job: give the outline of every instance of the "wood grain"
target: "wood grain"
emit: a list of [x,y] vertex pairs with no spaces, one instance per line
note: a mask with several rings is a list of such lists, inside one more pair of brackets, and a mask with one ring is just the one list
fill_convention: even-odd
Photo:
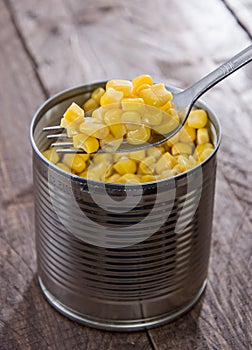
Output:
[[154,1],[87,0],[83,3],[77,0],[21,0],[0,0],[0,141],[0,286],[0,349],[68,349],[106,350],[121,349],[125,350],[204,349],[248,349],[252,344],[251,270],[252,188],[251,144],[252,124],[252,64],[248,65],[207,93],[204,99],[219,114],[223,130],[223,137],[219,155],[216,190],[215,210],[208,286],[204,295],[192,311],[172,323],[146,331],[133,333],[115,333],[102,331],[79,325],[58,314],[43,298],[37,282],[32,190],[31,148],[29,142],[29,124],[33,113],[47,96],[73,85],[113,78],[130,78],[145,72],[151,74],[155,80],[182,87],[188,86],[251,42],[252,27],[251,0],[175,1],[158,0]]

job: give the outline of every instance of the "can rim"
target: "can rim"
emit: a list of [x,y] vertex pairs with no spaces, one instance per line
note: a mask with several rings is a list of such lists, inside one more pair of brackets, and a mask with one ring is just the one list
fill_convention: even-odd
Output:
[[[93,90],[98,87],[106,85],[107,81],[101,81],[93,83],[78,85],[63,90],[53,95],[43,102],[43,103],[35,112],[30,124],[30,142],[33,149],[42,160],[55,170],[63,175],[70,177],[74,181],[82,184],[88,181],[87,179],[74,174],[68,173],[58,167],[45,158],[37,146],[33,137],[35,128],[38,122],[48,110],[59,103],[64,101],[72,97],[76,97],[92,91]],[[198,99],[195,104],[196,107],[205,109],[208,112],[209,118],[215,130],[217,138],[216,144],[214,150],[209,157],[199,164],[185,172],[176,175],[170,178],[149,182],[139,183],[144,188],[159,183],[168,183],[170,179],[177,181],[191,175],[211,160],[215,155],[219,148],[222,136],[222,129],[218,118],[212,108],[207,105],[202,99]],[[88,179],[89,183],[97,186],[106,184],[106,187],[110,188],[133,188],[140,185],[138,184],[128,184],[108,183],[106,182]],[[172,92],[177,92],[182,91],[182,89],[169,85],[165,85]],[[88,91],[83,91],[84,89]]]

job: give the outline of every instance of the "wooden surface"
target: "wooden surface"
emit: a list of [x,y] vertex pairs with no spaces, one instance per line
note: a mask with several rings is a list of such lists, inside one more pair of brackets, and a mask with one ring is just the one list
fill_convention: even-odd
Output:
[[218,165],[214,221],[208,286],[204,295],[191,312],[172,323],[149,330],[133,333],[113,333],[84,327],[58,314],[44,299],[37,283],[33,209],[33,194],[29,124],[36,108],[49,96],[65,88],[84,83],[113,78],[131,78],[138,74],[149,73],[155,80],[182,87],[188,86],[206,73],[250,43],[252,36],[252,0],[217,0],[165,1],[73,0],[0,0],[0,214],[0,349],[8,350],[19,349],[29,350],[54,349],[122,350],[207,349],[249,349],[252,345],[251,269],[252,167],[251,147],[252,129],[252,67],[251,63],[205,94],[204,99],[219,115],[223,130],[222,144],[218,156]]

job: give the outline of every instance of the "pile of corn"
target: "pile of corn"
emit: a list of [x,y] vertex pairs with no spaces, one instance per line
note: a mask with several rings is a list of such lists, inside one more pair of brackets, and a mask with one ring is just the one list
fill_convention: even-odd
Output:
[[[113,153],[124,140],[133,145],[139,145],[148,141],[153,133],[165,134],[174,129],[180,121],[178,114],[172,105],[172,95],[163,84],[154,84],[151,77],[147,75],[137,77],[131,81],[123,80],[111,80],[107,82],[105,91],[102,87],[95,89],[88,100],[84,102],[82,108],[75,103],[71,104],[61,119],[61,126],[67,130],[68,136],[73,138],[74,147],[85,150],[86,154],[67,154],[60,156],[52,147],[43,152],[44,156],[63,170],[70,172],[89,179],[107,182],[126,184],[149,182],[165,179],[186,171],[196,166],[210,156],[213,151],[214,147],[210,139],[207,114],[203,109],[192,110],[186,123],[180,131],[168,141],[163,143],[159,146],[133,152]],[[100,149],[108,153],[99,153]]]

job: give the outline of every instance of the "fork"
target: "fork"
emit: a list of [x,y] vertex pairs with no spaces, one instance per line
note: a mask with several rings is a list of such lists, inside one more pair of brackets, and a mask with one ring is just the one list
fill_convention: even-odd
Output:
[[[177,124],[176,127],[166,134],[163,135],[157,134],[148,141],[148,143],[144,143],[140,145],[135,145],[129,144],[125,139],[115,152],[124,152],[135,151],[159,145],[169,139],[180,130],[185,123],[194,104],[203,94],[222,80],[252,60],[252,45],[250,45],[244,49],[210,73],[195,83],[190,87],[180,92],[173,94],[172,103],[174,107],[177,111],[180,117],[180,123]],[[63,139],[68,141],[55,142],[50,145],[53,147],[62,147],[56,150],[59,153],[85,153],[85,151],[78,149],[73,149],[73,143],[70,138],[68,138],[66,133],[61,133],[57,134],[46,135],[48,139]],[[59,126],[43,127],[43,131],[50,132],[56,132],[64,130]],[[103,153],[107,151],[100,149],[99,152]]]

